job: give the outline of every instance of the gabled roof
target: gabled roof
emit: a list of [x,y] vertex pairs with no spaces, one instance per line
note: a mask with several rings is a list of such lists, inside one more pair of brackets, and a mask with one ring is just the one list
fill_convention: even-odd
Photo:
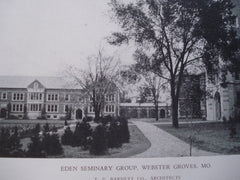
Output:
[[80,87],[74,87],[67,82],[64,78],[60,77],[56,77],[38,76],[0,76],[0,88],[27,88],[30,84],[36,80],[40,82],[46,89],[80,89]]

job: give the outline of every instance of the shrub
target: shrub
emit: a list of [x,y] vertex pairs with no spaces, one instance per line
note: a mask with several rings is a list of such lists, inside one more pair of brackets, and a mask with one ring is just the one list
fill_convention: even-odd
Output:
[[[46,155],[57,155],[62,154],[63,151],[59,139],[58,135],[55,133],[49,132],[50,130],[48,123],[46,123],[43,128],[43,136],[42,140],[41,137],[39,135],[40,130],[40,126],[38,123],[36,126],[32,131],[33,134],[31,138],[31,142],[28,147],[27,157],[46,157]],[[54,128],[53,126],[52,131],[55,131],[56,127]]]
[[113,120],[110,124],[110,125],[107,132],[108,146],[108,147],[113,148],[117,147],[121,147],[122,143],[121,142],[120,127],[118,123],[114,121]]
[[43,127],[43,131],[46,133],[50,131],[50,128],[48,123],[46,123]]
[[118,117],[119,124],[120,122],[120,128],[119,133],[121,138],[121,142],[124,143],[128,143],[130,138],[130,135],[128,127],[128,122],[126,118],[120,117],[119,119]]
[[88,122],[82,121],[81,123],[77,123],[76,126],[73,136],[73,146],[83,146],[86,150],[88,147],[88,137],[91,136],[92,132],[91,127]]
[[92,140],[90,148],[90,154],[97,155],[102,155],[106,153],[107,151],[107,137],[106,128],[102,125],[101,124],[97,126],[93,132],[92,136]]
[[102,124],[105,125],[108,123],[111,123],[114,119],[112,116],[108,115],[106,116],[104,116],[101,120]]
[[53,134],[48,133],[44,133],[43,139],[42,141],[42,145],[43,149],[46,153],[48,155],[59,155],[63,153],[63,150],[61,144],[59,140],[59,138],[58,134],[53,133]]
[[36,125],[32,130],[32,134],[35,135],[33,134],[38,134],[40,131],[40,124],[39,123],[37,124]]
[[93,121],[94,118],[90,116],[86,116],[82,118],[84,119],[82,121],[88,122]]
[[61,141],[63,145],[73,145],[73,133],[70,128],[71,127],[67,127],[64,132],[63,136],[61,137]]
[[56,126],[54,125],[51,129],[50,131],[56,133],[58,130]]
[[9,144],[10,148],[9,153],[10,157],[23,157],[24,155],[24,151],[20,148],[22,148],[22,144],[20,144],[20,138],[18,133],[18,129],[16,126],[14,129],[14,133],[10,136],[9,140]]
[[45,157],[46,155],[46,153],[45,153],[43,148],[41,139],[39,135],[40,130],[40,126],[38,123],[32,131],[31,142],[28,146],[27,156],[30,157],[39,157],[37,158]]
[[12,135],[10,135],[10,133],[8,129],[3,129],[1,130],[0,139],[0,156],[3,157],[23,157],[24,155],[24,151],[21,149],[22,145],[20,143],[20,138],[18,134],[18,129],[16,126]]
[[234,118],[230,117],[229,119],[230,127],[229,126],[230,134],[230,138],[232,138],[237,134],[236,131],[236,120]]
[[13,115],[9,115],[8,119],[11,120],[19,119],[17,116]]

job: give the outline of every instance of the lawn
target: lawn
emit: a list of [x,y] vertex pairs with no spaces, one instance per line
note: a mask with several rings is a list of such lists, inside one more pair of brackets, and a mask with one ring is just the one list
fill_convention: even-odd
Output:
[[[119,148],[111,148],[109,149],[107,154],[105,155],[98,156],[90,155],[88,150],[84,150],[80,147],[73,147],[64,145],[62,146],[64,151],[63,155],[55,156],[49,156],[49,158],[122,158],[129,157],[136,154],[141,153],[148,149],[151,145],[151,144],[148,140],[136,126],[131,123],[129,123],[130,141],[129,143],[125,143]],[[23,149],[27,150],[28,145],[30,142],[30,138],[25,138],[20,141],[23,145]],[[63,134],[63,129],[59,129],[58,132],[60,139]],[[56,123],[51,124],[50,121],[48,122],[50,127],[54,125],[56,126]],[[70,129],[74,130],[75,126]]]
[[105,155],[98,156],[90,155],[88,150],[84,150],[80,147],[63,146],[64,154],[59,156],[50,156],[50,158],[124,158],[129,157],[136,154],[141,153],[148,149],[151,145],[149,141],[148,140],[135,125],[129,125],[130,137],[130,141],[129,143],[125,143],[119,148],[111,148],[109,149],[107,154]]
[[192,125],[186,124],[180,124],[180,127],[177,129],[173,128],[172,125],[159,124],[157,125],[156,126],[181,139],[186,142],[189,143],[189,136],[194,134],[195,139],[193,143],[193,146],[206,151],[214,152],[222,154],[240,154],[240,124],[237,124],[236,129],[237,134],[232,138],[230,136],[230,129],[229,131],[230,126],[229,124],[217,123],[197,123]]

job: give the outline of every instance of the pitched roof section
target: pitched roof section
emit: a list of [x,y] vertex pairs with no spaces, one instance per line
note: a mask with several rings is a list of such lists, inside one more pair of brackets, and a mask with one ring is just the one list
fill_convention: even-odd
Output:
[[72,85],[62,77],[49,77],[41,76],[37,77],[33,76],[0,76],[0,88],[27,88],[30,84],[36,80],[37,80],[47,89],[80,89],[80,87],[77,87]]

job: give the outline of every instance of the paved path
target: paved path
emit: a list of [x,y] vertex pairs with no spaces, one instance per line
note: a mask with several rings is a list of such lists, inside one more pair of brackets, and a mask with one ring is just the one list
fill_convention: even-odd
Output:
[[[172,135],[164,131],[150,123],[133,121],[132,123],[136,125],[148,139],[151,143],[151,147],[149,149],[142,153],[133,156],[131,157],[136,157],[140,158],[141,157],[172,157],[189,156],[190,148],[188,144]],[[206,151],[200,150],[196,148],[192,148],[192,156],[204,156],[217,155],[217,153],[208,152]]]

